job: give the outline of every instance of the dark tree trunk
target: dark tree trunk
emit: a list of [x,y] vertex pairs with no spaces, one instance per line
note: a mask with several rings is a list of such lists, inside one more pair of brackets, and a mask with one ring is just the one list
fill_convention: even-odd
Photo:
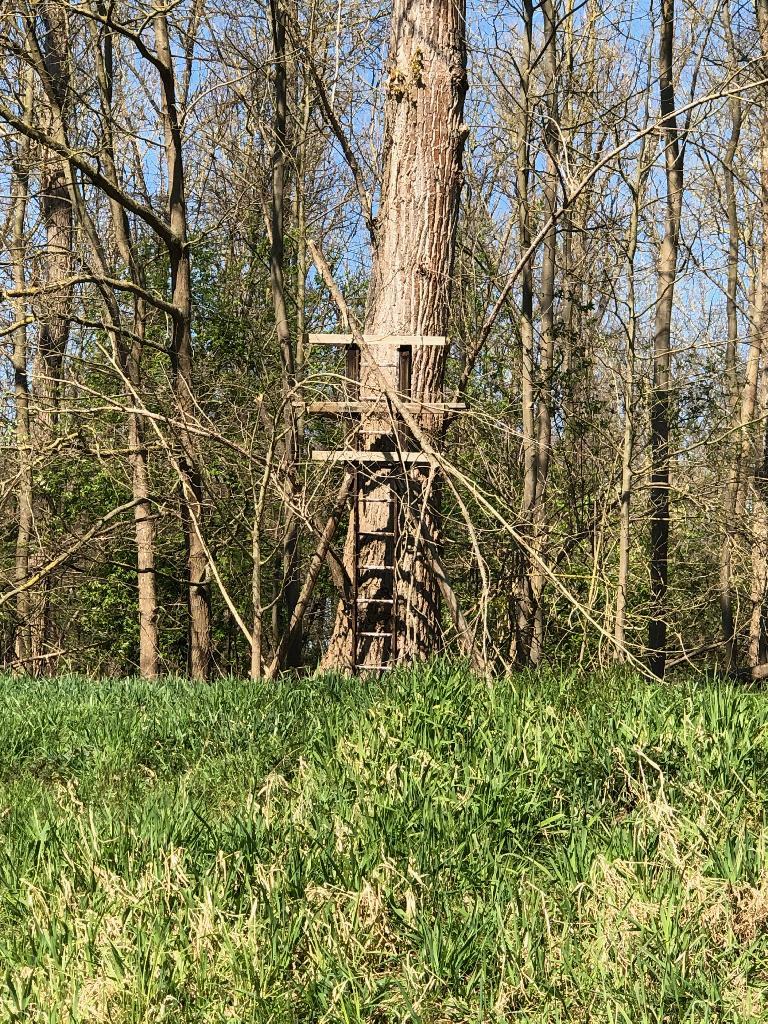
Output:
[[193,374],[191,262],[187,223],[181,126],[176,91],[175,75],[166,15],[159,13],[154,17],[154,31],[162,85],[169,195],[168,202],[169,222],[173,237],[168,247],[171,277],[171,300],[175,308],[171,346],[171,355],[176,401],[182,424],[179,434],[180,448],[178,463],[181,479],[181,514],[187,560],[187,593],[189,620],[188,651],[188,670],[194,679],[206,679],[209,675],[211,651],[211,596],[207,552],[203,538],[204,522],[203,478],[200,453],[191,427],[197,417]]
[[[284,459],[289,494],[292,501],[297,498],[296,461],[298,450],[298,427],[292,399],[295,385],[295,363],[285,293],[285,210],[288,87],[287,83],[285,11],[280,0],[271,0],[270,7],[275,63],[272,174],[270,277],[276,327],[281,357],[283,381]],[[282,585],[279,624],[283,630],[289,630],[299,595],[298,558],[299,522],[291,505],[286,508],[286,520],[282,548]],[[301,661],[301,628],[293,632],[286,650],[284,663],[286,667],[297,667]]]
[[650,500],[651,522],[651,615],[648,634],[648,666],[655,676],[663,679],[666,663],[668,605],[669,509],[670,462],[669,457],[671,342],[671,328],[679,239],[683,184],[683,163],[676,118],[673,73],[674,0],[662,0],[659,57],[660,103],[666,179],[666,205],[665,230],[657,265],[657,294],[654,337],[653,387],[651,399],[651,479]]

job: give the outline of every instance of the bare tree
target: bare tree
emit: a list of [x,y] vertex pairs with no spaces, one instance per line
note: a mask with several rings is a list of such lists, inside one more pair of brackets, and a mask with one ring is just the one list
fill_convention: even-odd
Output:
[[665,179],[666,185],[664,235],[657,263],[657,293],[654,334],[653,389],[651,401],[651,557],[650,561],[652,609],[648,635],[648,665],[655,676],[663,677],[665,672],[668,616],[667,599],[669,548],[670,477],[669,437],[670,433],[671,333],[683,194],[683,158],[675,109],[674,72],[674,43],[675,13],[674,0],[662,0],[659,36],[659,76],[661,129],[664,146]]
[[[727,315],[727,333],[725,357],[726,386],[731,415],[736,423],[740,415],[738,357],[739,334],[738,315],[738,290],[740,263],[740,228],[737,204],[735,163],[743,121],[743,104],[740,94],[735,94],[728,99],[731,128],[723,159],[723,170],[728,233],[727,291],[726,295]],[[733,601],[731,560],[734,543],[734,524],[738,501],[740,470],[740,461],[737,447],[725,495],[725,527],[720,560],[720,604],[726,669],[731,672],[736,667],[738,659]],[[723,21],[729,55],[735,60],[735,45],[731,23],[730,3],[725,3],[723,10]]]
[[[14,583],[18,589],[25,581],[29,572],[33,525],[33,489],[32,462],[33,454],[30,415],[30,390],[28,370],[28,305],[21,297],[14,304],[15,325],[12,355],[16,428],[16,444],[18,455],[17,513],[18,517],[15,550],[15,570]],[[22,136],[16,152],[11,159],[12,190],[11,211],[11,240],[10,255],[14,288],[22,295],[26,288],[26,221],[29,198],[30,156],[30,141]],[[15,657],[19,668],[23,670],[35,666],[30,660],[32,654],[32,629],[30,592],[26,589],[19,589],[16,601]],[[23,76],[23,117],[30,119],[34,97],[34,83],[29,68]]]
[[[274,138],[272,162],[272,196],[270,216],[270,280],[282,369],[284,425],[283,457],[291,498],[287,505],[282,555],[283,566],[282,601],[285,629],[289,628],[299,595],[298,560],[299,524],[293,510],[297,492],[296,471],[299,437],[295,402],[296,359],[290,328],[285,276],[285,205],[287,152],[288,70],[286,50],[286,14],[282,0],[270,0],[270,12],[274,57]],[[301,662],[301,634],[296,631],[286,653],[286,667],[296,667]]]

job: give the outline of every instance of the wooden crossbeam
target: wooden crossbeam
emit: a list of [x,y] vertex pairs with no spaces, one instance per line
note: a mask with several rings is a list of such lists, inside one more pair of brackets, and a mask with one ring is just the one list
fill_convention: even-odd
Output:
[[378,463],[394,465],[405,464],[415,464],[432,465],[435,460],[426,454],[418,452],[376,451],[359,451],[351,448],[350,450],[315,450],[311,452],[311,461],[320,462]]
[[[365,343],[371,345],[383,345],[397,347],[409,346],[414,347],[444,347],[447,343],[447,338],[443,336],[397,335],[378,335],[366,334],[362,336]],[[356,338],[351,334],[310,333],[306,335],[306,344],[310,346],[322,345],[341,346],[348,346],[356,344]]]
[[[371,399],[364,401],[322,401],[305,403],[301,402],[294,403],[309,414],[320,415],[351,415],[367,413],[380,409],[384,412],[388,408],[382,399]],[[433,403],[408,401],[392,407],[394,412],[401,408],[410,413],[418,413],[427,412],[436,413],[459,412],[466,411],[467,407],[465,403],[458,402],[452,403]]]

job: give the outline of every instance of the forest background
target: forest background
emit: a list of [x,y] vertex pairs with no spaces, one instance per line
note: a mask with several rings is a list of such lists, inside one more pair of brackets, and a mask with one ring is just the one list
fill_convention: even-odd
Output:
[[[221,0],[185,0],[162,9],[151,4],[14,0],[0,19],[0,284],[4,290],[0,476],[0,642],[5,667],[35,672],[261,674],[328,662],[337,600],[350,600],[342,540],[349,516],[349,477],[336,465],[311,461],[311,451],[343,445],[341,428],[307,416],[305,404],[336,395],[346,373],[338,351],[306,345],[308,333],[344,331],[364,321],[386,143],[386,104],[411,103],[422,84],[418,49],[404,68],[387,57],[391,6],[342,1],[238,6]],[[768,443],[768,243],[768,20],[764,1],[651,4],[524,0],[518,3],[473,4],[467,12],[462,182],[452,275],[445,395],[468,409],[446,418],[440,432],[442,618],[428,648],[470,657],[477,667],[627,661],[660,675],[681,665],[760,673],[768,658]]]

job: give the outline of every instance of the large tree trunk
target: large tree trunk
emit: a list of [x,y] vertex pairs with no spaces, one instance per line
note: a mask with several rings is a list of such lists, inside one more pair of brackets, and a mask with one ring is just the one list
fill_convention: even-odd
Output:
[[671,327],[678,252],[683,183],[683,165],[676,119],[673,72],[674,0],[662,0],[659,57],[660,103],[666,174],[666,205],[665,230],[657,265],[657,296],[654,335],[653,389],[651,399],[651,555],[650,566],[651,588],[651,616],[648,635],[648,666],[656,676],[663,678],[665,672],[668,616],[667,597],[668,582],[670,461],[669,456],[671,342]]
[[[451,0],[394,0],[390,36],[381,201],[376,223],[374,257],[364,333],[375,335],[446,336],[450,317],[449,303],[462,175],[461,167],[466,128],[463,122],[466,70],[464,3]],[[371,637],[358,644],[358,667],[364,669],[430,655],[437,648],[440,636],[438,584],[429,568],[429,556],[439,541],[439,491],[429,467],[410,467],[399,485],[392,483],[390,468],[366,468],[344,552],[346,569],[353,578],[356,528],[359,565],[398,564],[395,640],[385,641]],[[399,389],[399,355],[396,347],[364,345],[360,362],[360,400],[381,398],[383,378],[394,393]],[[442,399],[445,349],[425,346],[413,349],[410,392],[413,401],[436,402]],[[382,573],[372,569],[362,573],[356,592],[358,600],[357,635],[382,631],[382,618],[392,614],[382,602],[392,598]],[[355,667],[352,632],[353,610],[349,601],[340,604],[327,662],[348,668]],[[364,421],[360,447],[367,450],[390,449],[398,443],[390,416],[379,414]],[[436,443],[441,418],[421,413],[417,417],[421,432]],[[398,551],[393,551],[392,532],[400,532]],[[392,520],[402,509],[404,514],[399,525]],[[397,488],[405,488],[404,497],[397,497]]]

